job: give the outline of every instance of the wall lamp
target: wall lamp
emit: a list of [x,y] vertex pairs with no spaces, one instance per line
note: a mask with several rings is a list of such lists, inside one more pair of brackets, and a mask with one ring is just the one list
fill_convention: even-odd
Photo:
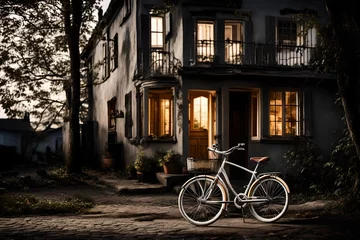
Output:
[[125,115],[123,111],[122,110],[118,111],[120,110],[115,110],[115,115],[114,113],[116,119],[117,118],[124,118],[124,114]]

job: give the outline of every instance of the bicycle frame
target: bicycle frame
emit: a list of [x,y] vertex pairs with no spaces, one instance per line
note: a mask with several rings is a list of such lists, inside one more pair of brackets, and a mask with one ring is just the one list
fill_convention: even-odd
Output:
[[[245,203],[265,202],[270,201],[267,199],[244,199],[238,198],[238,195],[243,194],[246,196],[249,192],[252,183],[256,181],[258,179],[257,175],[257,171],[259,164],[258,162],[253,170],[251,170],[242,166],[228,161],[226,155],[223,158],[221,165],[216,175],[215,176],[214,181],[207,191],[204,195],[204,199],[202,201],[207,203],[210,204],[229,203],[233,203],[238,207],[242,207],[238,205],[237,205],[235,200],[238,199],[240,203]],[[244,171],[251,173],[251,177],[244,192],[242,193],[238,193],[233,187],[225,169],[226,164],[242,169]],[[226,188],[230,188],[230,189],[235,196],[236,196],[233,201],[210,201],[206,200],[211,194],[212,191],[214,186],[216,185],[219,180],[224,183]],[[224,179],[221,177],[223,175]]]

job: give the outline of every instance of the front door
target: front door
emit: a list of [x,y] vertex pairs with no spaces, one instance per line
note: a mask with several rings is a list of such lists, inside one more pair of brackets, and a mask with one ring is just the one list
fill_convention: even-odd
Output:
[[[247,153],[249,138],[250,102],[251,92],[241,92],[233,91],[229,93],[229,141],[230,147],[237,145],[239,143],[244,143],[247,145],[245,147],[246,151],[234,151],[230,156],[230,161],[242,166],[247,167],[248,160],[247,162],[248,155]],[[248,178],[246,172],[242,170],[235,167],[230,167],[230,178],[238,180],[244,179]]]

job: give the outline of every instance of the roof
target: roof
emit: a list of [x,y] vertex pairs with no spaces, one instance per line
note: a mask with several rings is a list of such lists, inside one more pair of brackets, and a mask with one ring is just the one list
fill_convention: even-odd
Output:
[[124,0],[111,0],[106,12],[105,13],[102,17],[93,31],[93,32],[87,44],[81,53],[81,59],[85,59],[97,42],[102,36],[101,30],[103,30],[113,19],[120,10],[124,4]]
[[28,132],[33,131],[33,128],[31,126],[29,121],[22,119],[0,119],[0,130],[3,130],[13,132]]

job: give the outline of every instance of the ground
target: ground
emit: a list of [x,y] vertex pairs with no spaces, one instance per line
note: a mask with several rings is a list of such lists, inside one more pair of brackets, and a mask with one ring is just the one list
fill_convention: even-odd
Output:
[[92,172],[99,181],[54,188],[47,188],[29,189],[27,192],[39,197],[50,199],[60,199],[80,194],[94,199],[96,203],[95,207],[91,209],[85,214],[75,215],[63,215],[0,217],[0,239],[148,239],[294,239],[358,239],[359,230],[356,223],[360,221],[359,217],[332,216],[324,215],[326,202],[320,200],[298,205],[292,204],[289,208],[287,215],[276,223],[267,224],[259,222],[245,212],[244,222],[240,211],[233,208],[215,223],[206,227],[197,227],[184,220],[179,213],[177,205],[177,194],[171,191],[165,191],[160,184],[147,184],[139,183],[135,180],[120,179],[109,173],[99,172]]

